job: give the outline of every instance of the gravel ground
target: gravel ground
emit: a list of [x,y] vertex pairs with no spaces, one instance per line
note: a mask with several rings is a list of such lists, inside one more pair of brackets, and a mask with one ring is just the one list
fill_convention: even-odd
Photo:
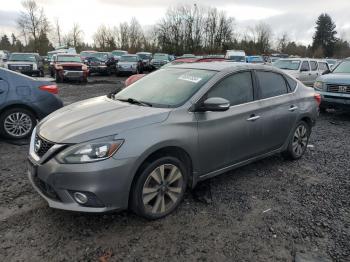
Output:
[[[95,215],[75,213],[51,209],[30,186],[25,173],[28,145],[13,145],[0,141],[0,261],[146,261],[150,260],[189,261],[195,260],[206,261],[293,261],[296,253],[307,255],[315,255],[335,261],[350,261],[350,114],[330,112],[321,116],[312,134],[309,149],[301,160],[293,162],[286,161],[277,155],[212,179],[198,186],[196,190],[187,193],[184,201],[177,211],[164,219],[150,222],[127,212]],[[108,77],[92,77],[87,85],[67,84],[60,84],[60,95],[66,103],[105,94],[121,87],[124,78]]]

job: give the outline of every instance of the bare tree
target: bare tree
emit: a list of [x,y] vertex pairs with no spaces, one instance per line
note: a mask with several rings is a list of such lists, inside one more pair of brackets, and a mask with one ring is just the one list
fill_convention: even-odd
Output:
[[20,15],[17,21],[17,25],[24,38],[27,43],[30,37],[33,41],[33,47],[34,51],[38,51],[38,42],[41,32],[46,34],[49,27],[49,23],[44,13],[43,9],[38,6],[35,0],[26,0],[21,3],[25,11],[21,11]]
[[81,44],[83,35],[83,32],[80,27],[79,24],[75,23],[74,23],[73,27],[70,33],[71,35],[72,41],[72,45],[76,48]]
[[57,17],[55,20],[55,28],[56,38],[59,46],[63,45],[62,44],[62,36],[61,29],[60,25],[59,20]]
[[289,38],[287,33],[285,32],[284,32],[281,37],[277,40],[277,50],[282,53],[284,53],[289,42]]

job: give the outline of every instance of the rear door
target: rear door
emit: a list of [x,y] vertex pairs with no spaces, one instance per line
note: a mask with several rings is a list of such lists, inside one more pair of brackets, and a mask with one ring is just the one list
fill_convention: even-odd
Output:
[[312,74],[310,68],[309,62],[307,61],[302,61],[301,68],[300,66],[300,71],[299,80],[305,84],[307,85],[311,85],[312,81]]
[[290,89],[285,77],[279,73],[259,70],[255,72],[259,89],[259,111],[256,113],[260,116],[259,129],[260,133],[259,134],[260,139],[259,143],[256,143],[256,149],[259,154],[266,153],[280,148],[286,141],[295,123],[297,116],[298,108],[295,102],[295,94]]
[[227,76],[212,88],[203,98],[218,97],[224,98],[230,101],[231,106],[228,111],[220,112],[197,112],[196,115],[198,121],[199,153],[201,161],[201,173],[205,174],[219,169],[249,157],[254,150],[255,138],[256,133],[254,128],[256,122],[247,120],[254,114],[256,107],[252,101],[254,100],[254,93],[252,73],[249,71],[244,71]]
[[328,63],[324,62],[318,62],[318,67],[319,75],[321,75],[325,72],[329,70],[330,70]]
[[6,98],[9,90],[9,85],[7,81],[6,80],[5,76],[3,72],[0,72],[0,109],[5,102],[6,102]]
[[319,76],[318,65],[317,61],[311,60],[310,62],[311,76],[310,81],[312,81],[312,83],[309,83],[313,85],[316,80],[318,77]]

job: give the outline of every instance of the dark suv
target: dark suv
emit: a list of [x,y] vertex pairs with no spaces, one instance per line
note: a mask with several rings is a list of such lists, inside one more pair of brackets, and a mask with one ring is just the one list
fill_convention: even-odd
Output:
[[116,61],[113,56],[110,52],[95,52],[97,53],[92,53],[87,57],[85,58],[84,63],[87,65],[89,69],[89,73],[97,73],[107,75],[111,75],[111,74],[116,72]]

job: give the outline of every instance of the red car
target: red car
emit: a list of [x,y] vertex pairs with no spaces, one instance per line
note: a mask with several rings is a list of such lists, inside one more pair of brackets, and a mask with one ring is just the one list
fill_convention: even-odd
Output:
[[61,82],[65,80],[76,80],[85,83],[87,82],[87,78],[89,71],[86,65],[82,61],[79,55],[71,54],[57,54],[53,56],[53,60],[52,64],[53,64],[51,75],[53,77],[56,79],[56,82]]
[[[206,57],[202,58],[180,58],[173,61],[163,66],[163,68],[168,66],[173,65],[185,63],[193,63],[198,62],[196,63],[203,62],[214,62],[225,61],[225,58],[217,57]],[[129,86],[130,85],[140,79],[146,75],[147,74],[135,74],[137,75],[133,75],[126,79],[125,83],[125,87]]]

